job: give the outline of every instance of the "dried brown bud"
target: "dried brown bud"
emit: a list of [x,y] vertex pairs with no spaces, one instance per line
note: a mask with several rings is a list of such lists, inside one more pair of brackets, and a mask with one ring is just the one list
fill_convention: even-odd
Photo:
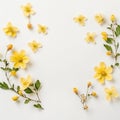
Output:
[[73,92],[78,95],[78,89],[77,88],[73,88]]
[[90,82],[88,82],[87,87],[91,87],[92,85],[92,83]]
[[88,108],[87,104],[86,106],[85,104],[83,108],[85,109],[83,110],[85,110],[89,109]]

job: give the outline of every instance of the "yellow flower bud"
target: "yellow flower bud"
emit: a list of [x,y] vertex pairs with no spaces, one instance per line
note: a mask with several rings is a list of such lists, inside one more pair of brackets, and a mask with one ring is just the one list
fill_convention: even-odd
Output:
[[13,47],[13,45],[12,44],[8,44],[7,47],[7,51],[11,50]]
[[27,26],[28,29],[33,29],[33,27],[31,23],[28,23]]
[[107,55],[109,56],[113,54],[112,53],[111,51],[107,51],[106,54]]
[[87,86],[90,87],[92,86],[92,83],[90,82],[88,82]]
[[91,94],[92,96],[97,97],[97,93],[93,91]]
[[11,76],[16,76],[16,71],[14,70],[13,69],[10,73]]
[[85,109],[83,110],[85,110],[89,109],[88,108],[87,104],[86,106],[85,104],[83,108]]
[[17,101],[19,98],[19,96],[13,96],[12,99],[13,101]]
[[18,94],[22,96],[23,94],[21,89],[20,91],[19,89]]
[[110,17],[110,20],[113,22],[117,21],[116,20],[115,14],[114,16],[113,13]]
[[73,88],[73,92],[78,95],[78,89],[77,88]]
[[101,32],[101,33],[103,40],[107,41],[108,35],[106,32]]

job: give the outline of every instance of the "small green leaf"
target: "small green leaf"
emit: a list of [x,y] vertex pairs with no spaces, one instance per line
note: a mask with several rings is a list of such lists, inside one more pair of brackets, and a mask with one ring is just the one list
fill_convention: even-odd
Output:
[[109,44],[112,44],[113,40],[113,38],[107,38],[106,42]]
[[26,104],[27,104],[32,100],[28,99],[27,99],[23,102]]
[[41,105],[39,104],[34,104],[34,107],[39,109],[43,109]]
[[115,57],[116,57],[120,56],[120,53],[117,53]]
[[5,89],[3,90],[8,90],[9,88],[7,84],[8,83],[3,82],[2,84],[0,81],[0,88]]
[[115,66],[119,66],[119,63],[116,63]]
[[34,92],[28,87],[27,89],[26,87],[25,91],[24,89],[25,93],[30,94]]
[[20,86],[17,86],[17,92],[21,91],[20,90]]
[[117,38],[120,34],[120,26],[119,24],[116,28],[115,34]]
[[38,79],[35,83],[35,88],[38,90],[40,88],[41,84],[39,80]]
[[104,48],[105,47],[107,51],[111,51],[112,53],[112,47],[106,44],[104,44]]

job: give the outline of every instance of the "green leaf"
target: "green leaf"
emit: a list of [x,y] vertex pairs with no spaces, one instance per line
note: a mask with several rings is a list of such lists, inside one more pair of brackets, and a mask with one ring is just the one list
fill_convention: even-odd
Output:
[[35,83],[35,88],[38,90],[40,88],[41,84],[39,80],[38,79]]
[[17,92],[21,91],[20,90],[20,86],[17,86]]
[[26,87],[25,91],[24,89],[25,93],[30,94],[34,92],[28,87],[27,89]]
[[117,38],[120,34],[120,26],[119,24],[116,28],[115,34]]
[[39,104],[34,104],[34,107],[39,109],[43,109],[41,105]]
[[117,43],[117,50],[119,47],[119,43]]
[[116,57],[120,56],[120,53],[117,53],[115,57]]
[[115,66],[119,66],[119,63],[115,63]]
[[32,100],[28,99],[27,99],[23,102],[26,104],[27,104]]
[[109,44],[112,44],[113,40],[113,38],[107,38],[106,42]]
[[105,47],[107,51],[111,51],[112,53],[112,47],[106,44],[104,44],[104,48]]
[[3,90],[8,90],[9,88],[7,84],[8,83],[3,82],[2,84],[0,81],[0,88],[5,89]]

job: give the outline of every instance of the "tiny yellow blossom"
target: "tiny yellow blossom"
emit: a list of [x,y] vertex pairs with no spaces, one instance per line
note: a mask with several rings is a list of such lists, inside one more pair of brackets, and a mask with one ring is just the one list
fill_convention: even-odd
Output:
[[21,68],[25,69],[26,68],[26,64],[30,61],[29,60],[28,56],[26,56],[26,52],[23,50],[19,51],[21,52],[15,51],[14,51],[10,58],[11,62],[12,62],[14,63],[14,67],[17,68]]
[[24,5],[21,7],[25,16],[30,17],[30,15],[36,14],[34,13],[36,12],[32,9],[32,5],[30,3],[26,3],[28,4]]
[[90,42],[95,43],[95,33],[90,33],[88,32],[85,39],[87,41],[85,42],[92,43]]
[[91,94],[92,96],[97,97],[97,93],[93,91]]
[[8,44],[7,47],[7,51],[11,50],[13,47],[13,45],[12,44]]
[[77,88],[73,88],[73,92],[78,95],[78,89]]
[[107,51],[106,54],[107,55],[109,56],[113,54],[112,53],[111,51]]
[[25,90],[27,88],[32,84],[32,80],[30,75],[28,75],[27,78],[22,78],[24,77],[20,78],[20,82],[22,86],[21,89],[21,90]]
[[16,76],[16,71],[14,70],[13,69],[10,73],[11,76]]
[[74,17],[73,20],[77,23],[78,23],[82,26],[86,25],[85,24],[85,22],[87,19],[85,16],[81,15],[77,16],[79,17]]
[[100,24],[103,24],[105,22],[104,18],[102,14],[96,14],[95,17],[96,22]]
[[33,41],[28,43],[28,46],[33,50],[31,51],[35,52],[40,48],[42,47],[42,44],[38,42],[37,43],[34,39]]
[[47,34],[48,27],[47,27],[44,25],[42,25],[38,24],[38,32],[43,34]]
[[87,87],[91,87],[92,85],[91,81],[90,83],[89,81],[87,84]]
[[13,37],[13,38],[17,36],[17,32],[19,31],[17,27],[13,26],[11,22],[8,22],[7,26],[4,28],[3,29],[4,33],[8,36]]
[[110,101],[114,98],[118,98],[119,96],[119,94],[115,87],[110,87],[112,88],[105,88],[106,98],[109,102]]
[[108,37],[108,34],[105,32],[101,32],[101,33],[103,40],[107,41]]
[[113,13],[110,17],[110,20],[113,22],[117,21],[116,20],[116,18],[114,14]]
[[107,67],[105,63],[103,62],[101,62],[100,65],[95,67],[94,69],[96,73],[95,72],[94,78],[97,79],[102,85],[105,81],[106,80],[112,80],[112,74],[111,76],[112,70],[113,70],[111,66]]
[[19,96],[13,96],[12,99],[13,101],[17,101],[19,98]]

